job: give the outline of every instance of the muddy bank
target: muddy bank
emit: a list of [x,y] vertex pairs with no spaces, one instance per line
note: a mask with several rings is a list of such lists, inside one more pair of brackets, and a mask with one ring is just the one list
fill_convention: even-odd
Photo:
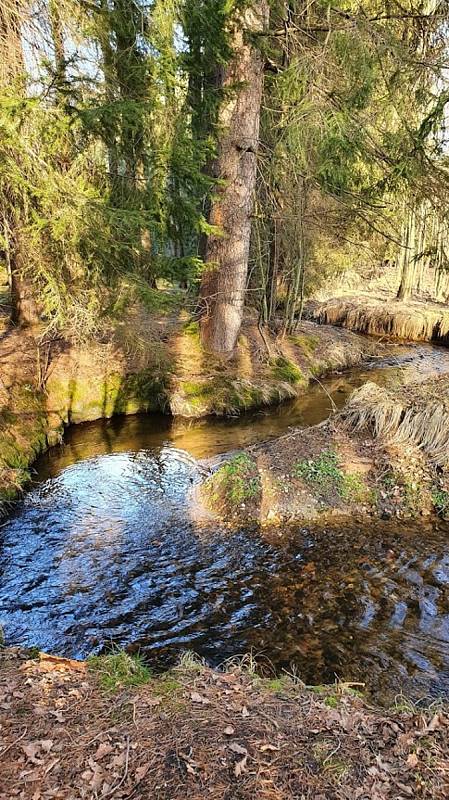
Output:
[[392,295],[385,292],[374,296],[362,293],[352,296],[345,296],[319,301],[310,301],[306,304],[305,315],[309,320],[322,324],[337,325],[349,330],[370,335],[381,336],[410,341],[432,341],[449,346],[449,309],[447,305],[419,300],[399,301]]
[[294,430],[274,441],[253,446],[235,454],[217,467],[199,490],[199,496],[212,513],[232,523],[254,520],[264,522],[323,519],[340,515],[370,515],[383,518],[399,518],[426,517],[432,514],[449,515],[449,405],[449,380],[445,375],[441,377],[388,390],[369,383],[353,393],[343,410],[324,423],[306,430]]
[[61,339],[49,341],[40,329],[6,330],[0,342],[0,362],[2,366],[0,390],[0,510],[5,508],[29,478],[29,467],[40,451],[60,440],[66,425],[124,414],[158,411],[173,415],[197,418],[209,415],[236,415],[242,411],[275,404],[303,393],[313,378],[335,370],[358,365],[379,350],[373,343],[349,332],[303,323],[296,335],[279,341],[261,334],[255,320],[248,316],[243,328],[238,350],[234,358],[225,362],[205,355],[201,350],[197,325],[180,309],[175,315],[156,317],[141,312],[113,329],[107,341],[75,346]]
[[159,800],[230,798],[272,800],[276,798],[333,798],[395,800],[408,797],[438,800],[446,797],[449,788],[447,770],[449,720],[445,711],[437,707],[427,710],[401,702],[389,711],[366,705],[361,696],[362,685],[341,684],[308,688],[292,677],[263,678],[235,662],[222,671],[212,671],[187,656],[178,668],[154,678],[142,665],[121,654],[89,664],[42,656],[29,660],[23,651],[6,650],[0,653],[2,748],[0,755],[2,779],[0,798],[7,800],[15,796],[28,800],[39,798],[150,797]]

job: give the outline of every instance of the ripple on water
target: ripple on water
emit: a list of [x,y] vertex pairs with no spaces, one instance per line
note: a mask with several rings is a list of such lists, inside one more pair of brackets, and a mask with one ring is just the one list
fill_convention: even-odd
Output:
[[[192,648],[213,662],[253,649],[268,658],[277,669],[294,665],[308,684],[340,679],[364,681],[377,694],[449,695],[449,526],[424,527],[422,522],[398,525],[377,522],[325,528],[292,526],[282,531],[247,529],[231,532],[188,518],[188,496],[201,474],[192,456],[208,456],[282,431],[290,424],[313,422],[327,413],[328,396],[313,393],[299,403],[268,415],[253,415],[237,423],[177,423],[169,427],[166,418],[146,417],[80,426],[69,433],[66,447],[55,449],[39,462],[36,485],[1,530],[0,569],[0,619],[8,641],[81,658],[112,643],[143,650],[154,662],[170,662],[183,649]],[[343,394],[367,378],[361,370],[327,385],[337,396],[345,382]],[[413,349],[412,369],[422,354],[423,347]],[[448,352],[443,363],[449,368]]]

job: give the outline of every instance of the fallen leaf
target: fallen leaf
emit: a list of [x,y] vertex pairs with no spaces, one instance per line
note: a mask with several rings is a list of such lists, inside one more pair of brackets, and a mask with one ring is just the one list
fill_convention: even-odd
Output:
[[147,705],[151,707],[156,707],[160,705],[162,701],[160,697],[156,698],[151,698],[147,700]]
[[[58,722],[62,723],[65,721],[62,712],[58,710],[59,711],[50,711],[49,714],[55,717]],[[42,713],[38,711],[37,710],[36,708],[36,713]]]
[[260,749],[262,752],[271,751],[279,751],[279,747],[273,745],[269,743],[268,743],[261,745]]
[[113,750],[114,749],[110,744],[106,743],[100,743],[95,754],[94,758],[98,760],[99,760],[110,754]]
[[22,745],[22,749],[29,760],[37,764],[41,763],[41,761],[35,757],[40,750],[40,744],[35,742],[34,743],[30,743],[26,745]]
[[248,717],[250,714],[246,706],[244,705],[242,708],[242,712],[241,712],[243,717]]
[[136,773],[135,774],[138,782],[139,782],[144,778],[148,771],[151,764],[147,764],[143,766],[136,769]]
[[228,725],[224,730],[224,734],[228,736],[230,736],[234,734],[235,732],[235,730],[232,725]]
[[431,721],[426,728],[426,731],[428,731],[432,732],[436,730],[436,728],[440,726],[440,716],[437,712],[433,717]]
[[43,740],[40,740],[38,743],[43,750],[47,753],[52,749],[53,745],[53,740],[47,739]]
[[246,770],[246,766],[248,755],[245,755],[241,760],[237,762],[234,768],[234,773],[236,777],[238,777]]
[[192,692],[190,696],[192,701],[192,702],[197,703],[205,704],[209,704],[210,702],[208,699],[202,696],[197,692]]
[[419,761],[417,756],[416,753],[410,753],[407,759],[407,764],[410,768],[414,768],[418,765],[418,761]]

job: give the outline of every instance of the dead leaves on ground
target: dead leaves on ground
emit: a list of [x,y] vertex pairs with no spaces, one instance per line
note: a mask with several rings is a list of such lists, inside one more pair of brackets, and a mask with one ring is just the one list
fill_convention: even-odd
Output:
[[449,719],[442,709],[432,714],[392,714],[366,708],[360,700],[343,692],[336,707],[327,706],[324,699],[292,684],[281,696],[262,690],[251,678],[235,669],[224,674],[205,669],[199,674],[180,673],[176,676],[181,688],[175,698],[157,696],[157,687],[150,685],[109,697],[100,691],[93,678],[77,670],[45,668],[41,665],[0,670],[0,768],[2,772],[0,800],[124,800],[149,796],[153,800],[211,800],[238,795],[239,800],[289,800],[299,797],[327,800],[438,800],[449,797],[448,777]]

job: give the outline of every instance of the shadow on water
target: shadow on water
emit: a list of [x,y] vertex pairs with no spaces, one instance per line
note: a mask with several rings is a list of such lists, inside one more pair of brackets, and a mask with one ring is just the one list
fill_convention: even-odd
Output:
[[[292,526],[286,529],[221,531],[207,521],[190,520],[186,511],[189,492],[201,476],[196,460],[282,433],[290,425],[311,425],[329,415],[329,399],[319,385],[301,399],[280,409],[231,421],[173,421],[159,416],[127,418],[79,426],[68,432],[66,444],[43,457],[37,465],[35,486],[1,531],[0,570],[0,617],[8,642],[35,646],[66,656],[83,657],[112,643],[143,650],[155,664],[170,664],[183,649],[193,649],[214,663],[253,648],[277,669],[293,666],[308,684],[342,679],[363,681],[382,699],[402,691],[415,696],[449,695],[449,526],[418,523],[399,524],[364,521],[324,528]],[[369,379],[391,384],[408,379],[418,363],[420,374],[449,367],[449,352],[445,360],[438,349],[422,346],[398,351],[380,365],[326,380],[326,389],[340,405],[352,389]]]

